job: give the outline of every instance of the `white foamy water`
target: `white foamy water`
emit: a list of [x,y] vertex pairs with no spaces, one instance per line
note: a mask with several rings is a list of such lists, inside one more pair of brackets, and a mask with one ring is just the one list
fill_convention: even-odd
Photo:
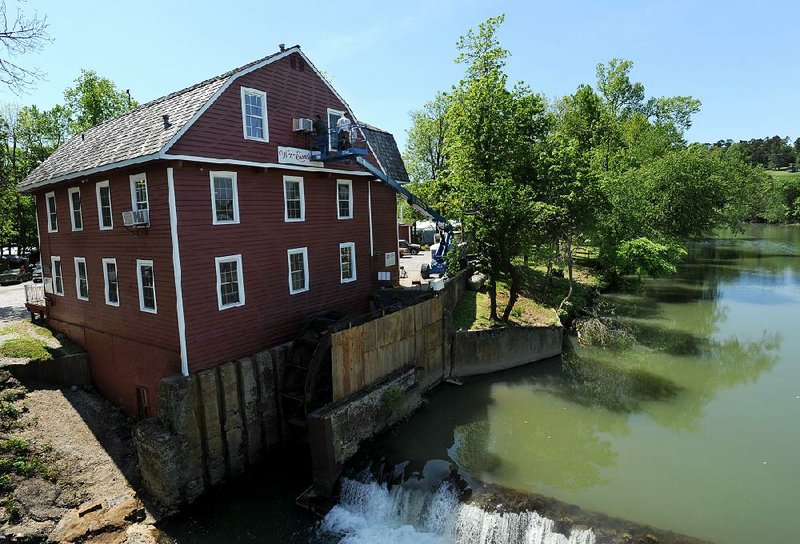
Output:
[[395,485],[390,491],[386,486],[375,482],[365,483],[344,479],[340,504],[333,508],[324,519],[321,529],[322,534],[337,537],[342,544],[595,544],[595,537],[591,530],[573,530],[569,536],[555,532],[555,522],[534,512],[507,513],[487,512],[473,505],[461,503],[451,488],[445,485],[434,493]]

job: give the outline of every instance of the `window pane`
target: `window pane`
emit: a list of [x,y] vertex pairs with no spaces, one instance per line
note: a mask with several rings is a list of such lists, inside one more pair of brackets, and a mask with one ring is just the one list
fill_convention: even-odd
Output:
[[294,253],[290,255],[291,271],[291,286],[294,291],[305,289],[305,272],[304,253]]
[[60,294],[63,293],[63,282],[62,278],[61,265],[60,261],[53,261],[53,268],[54,288],[55,292]]
[[117,271],[115,263],[106,263],[107,276],[108,280],[108,298],[109,302],[114,303],[118,303],[118,288]]
[[301,191],[299,181],[285,181],[286,201],[286,216],[290,219],[302,219]]
[[144,210],[148,209],[148,200],[146,180],[144,179],[138,179],[135,183],[136,210]]
[[147,309],[155,309],[155,298],[154,281],[153,268],[148,265],[140,266],[140,273],[142,284],[143,307]]
[[82,220],[81,207],[80,192],[71,192],[72,205],[73,213],[73,223],[75,228],[78,229],[82,228]]
[[235,221],[234,211],[233,180],[230,178],[214,178],[214,193],[216,213],[216,221]]
[[86,266],[85,262],[78,262],[78,269],[79,291],[79,296],[84,298],[88,298],[88,285],[86,271]]
[[110,227],[112,223],[112,215],[110,199],[110,188],[105,186],[100,188],[101,219],[102,225],[100,226],[106,227]]
[[341,273],[342,279],[353,279],[352,253],[352,247],[346,246],[340,248],[340,259]]
[[238,271],[238,261],[219,262],[221,299],[223,305],[234,304],[240,302]]

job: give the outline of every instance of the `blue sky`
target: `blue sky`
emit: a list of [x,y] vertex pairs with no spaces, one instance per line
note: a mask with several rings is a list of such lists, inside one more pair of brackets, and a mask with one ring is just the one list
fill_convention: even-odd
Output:
[[579,83],[595,83],[595,64],[617,57],[634,60],[633,78],[644,83],[648,96],[693,95],[704,103],[688,136],[692,141],[715,141],[722,138],[745,139],[770,135],[800,137],[800,71],[796,6],[790,1],[691,0],[474,1],[427,0],[336,2],[289,2],[229,0],[225,2],[42,0],[20,4],[24,10],[47,15],[54,41],[41,52],[21,60],[48,73],[32,93],[18,97],[1,88],[0,101],[52,107],[83,68],[95,69],[143,103],[276,51],[278,43],[299,44],[317,66],[326,73],[360,119],[394,132],[402,146],[410,123],[408,113],[460,79],[462,68],[453,62],[457,37],[489,16],[503,13],[507,16],[499,38],[512,55],[507,67],[511,80],[522,80],[551,99],[573,92]]

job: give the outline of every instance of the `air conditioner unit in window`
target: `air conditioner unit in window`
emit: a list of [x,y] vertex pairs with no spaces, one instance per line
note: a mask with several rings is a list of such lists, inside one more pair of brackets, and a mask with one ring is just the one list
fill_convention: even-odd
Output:
[[307,118],[294,118],[293,121],[293,131],[298,132],[313,132],[313,123],[311,119]]
[[122,214],[123,218],[123,222],[124,226],[128,227],[141,226],[145,226],[149,224],[149,215],[148,210],[136,210],[132,211],[127,211]]

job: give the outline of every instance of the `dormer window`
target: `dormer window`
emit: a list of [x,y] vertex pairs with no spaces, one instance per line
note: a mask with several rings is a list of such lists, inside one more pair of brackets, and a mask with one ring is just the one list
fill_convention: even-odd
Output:
[[242,87],[241,92],[242,113],[244,137],[246,139],[268,142],[267,103],[267,98],[265,92],[254,89]]

